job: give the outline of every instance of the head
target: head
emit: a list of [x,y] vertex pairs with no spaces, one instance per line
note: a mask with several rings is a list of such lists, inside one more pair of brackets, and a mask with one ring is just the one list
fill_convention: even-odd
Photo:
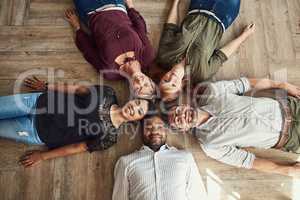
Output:
[[160,117],[156,115],[157,116],[152,116],[144,118],[141,123],[142,123],[143,132],[142,137],[144,145],[146,145],[152,149],[152,150],[157,151],[161,148],[160,147],[166,144],[167,134],[168,130],[165,126],[164,122],[163,121]]
[[160,87],[161,96],[163,101],[167,102],[175,100],[179,95],[183,87],[183,75],[176,70],[177,69],[173,69],[171,70],[163,76],[160,82],[159,89]]
[[194,108],[189,105],[182,105],[178,106],[175,106],[170,109],[168,116],[168,121],[171,127],[175,129],[179,129],[183,131],[187,131],[197,126],[200,122],[201,112],[197,109]]
[[122,107],[121,111],[122,115],[128,122],[133,121],[137,121],[142,119],[148,112],[150,105],[151,107],[151,102],[147,100],[143,99],[135,99],[128,102]]
[[155,94],[156,88],[156,86],[154,82],[147,76],[141,71],[141,65],[139,61],[135,60],[130,60],[132,61],[127,62],[124,64],[126,68],[130,68],[133,71],[131,79],[131,82],[134,93],[135,96],[139,98],[150,99],[152,99]]

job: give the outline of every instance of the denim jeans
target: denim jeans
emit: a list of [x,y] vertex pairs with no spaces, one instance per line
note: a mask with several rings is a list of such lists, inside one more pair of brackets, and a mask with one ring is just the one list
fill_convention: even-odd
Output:
[[191,0],[189,11],[197,9],[206,10],[211,12],[215,14],[221,21],[224,25],[226,29],[232,24],[237,17],[239,13],[240,7],[240,0]]
[[103,8],[113,6],[121,7],[125,9],[126,9],[125,5],[123,0],[74,0],[75,7],[81,21],[88,25],[88,13],[94,11],[99,8]]
[[27,94],[19,94],[10,96],[6,96],[0,97],[0,137],[2,138],[9,139],[28,144],[43,145],[45,144],[40,140],[35,125],[35,110],[37,98],[43,93],[29,93]]

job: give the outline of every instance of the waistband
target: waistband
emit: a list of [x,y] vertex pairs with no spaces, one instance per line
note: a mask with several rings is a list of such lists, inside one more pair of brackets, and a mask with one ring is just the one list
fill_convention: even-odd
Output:
[[287,143],[289,139],[289,131],[291,127],[292,123],[292,119],[291,110],[287,102],[281,99],[275,99],[279,102],[281,109],[283,117],[282,128],[282,129],[280,133],[279,139],[278,141],[272,148],[278,149],[282,149]]
[[199,9],[195,9],[188,12],[188,16],[189,14],[202,13],[206,14],[212,17],[220,23],[222,27],[224,32],[225,32],[226,29],[224,24],[223,23],[213,12],[206,10]]
[[94,11],[89,12],[88,15],[91,15],[96,13],[99,12],[111,10],[117,10],[122,11],[127,14],[127,12],[126,7],[122,4],[108,4],[106,5],[105,5],[101,7],[98,8]]

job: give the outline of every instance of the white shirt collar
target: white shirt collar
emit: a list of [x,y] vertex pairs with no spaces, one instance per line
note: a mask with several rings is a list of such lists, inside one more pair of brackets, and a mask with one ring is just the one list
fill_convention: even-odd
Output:
[[[158,152],[161,151],[168,150],[171,148],[166,144],[164,145],[162,145],[159,150]],[[150,151],[154,152],[151,148],[145,145],[143,145],[140,150],[143,150]]]

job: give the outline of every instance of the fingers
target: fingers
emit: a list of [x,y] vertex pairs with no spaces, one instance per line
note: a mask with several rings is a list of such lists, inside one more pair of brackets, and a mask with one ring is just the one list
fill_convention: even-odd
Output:
[[66,15],[67,19],[70,19],[73,15],[74,17],[75,13],[74,9],[67,9],[65,12],[65,17]]
[[38,82],[41,81],[35,76],[33,76],[33,79]]

